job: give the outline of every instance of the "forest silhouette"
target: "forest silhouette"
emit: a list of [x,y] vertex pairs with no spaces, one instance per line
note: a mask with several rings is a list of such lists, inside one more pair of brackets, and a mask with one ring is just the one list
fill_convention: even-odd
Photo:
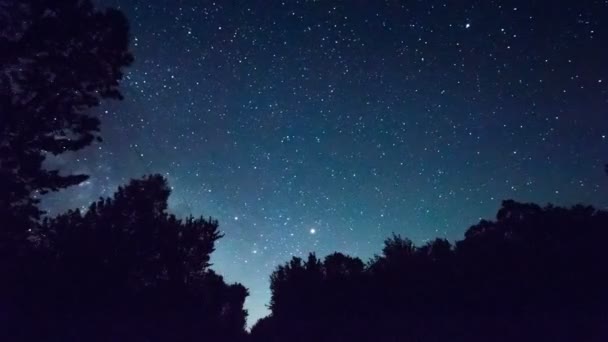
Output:
[[122,13],[113,9],[98,11],[89,0],[28,0],[2,3],[0,10],[0,198],[0,337],[2,341],[453,341],[608,341],[608,272],[606,252],[608,237],[608,212],[581,205],[568,208],[504,201],[494,220],[484,220],[468,229],[463,240],[453,243],[440,238],[420,246],[396,234],[386,240],[382,252],[367,262],[338,252],[320,259],[311,253],[305,260],[295,257],[271,273],[271,314],[257,322],[249,333],[245,328],[247,313],[243,306],[249,291],[242,284],[227,284],[209,263],[216,241],[222,237],[217,220],[201,217],[178,218],[168,212],[169,185],[161,175],[149,175],[118,188],[112,197],[99,199],[84,210],[74,210],[52,217],[40,209],[40,196],[84,182],[88,175],[64,175],[43,165],[48,156],[81,150],[100,138],[100,121],[91,111],[105,99],[122,99],[118,86],[124,70],[134,60],[129,49],[128,22]]
[[608,339],[608,327],[606,314],[608,279],[603,245],[607,237],[608,213],[585,206],[563,208],[505,201],[494,221],[483,221],[467,230],[465,238],[452,246],[447,240],[437,239],[418,248],[409,240],[396,235],[386,240],[382,253],[365,264],[359,259],[336,253],[319,260],[313,253],[305,261],[297,257],[277,268],[271,277],[271,315],[260,320],[251,330],[254,341],[370,341],[378,339],[392,341],[602,341]]

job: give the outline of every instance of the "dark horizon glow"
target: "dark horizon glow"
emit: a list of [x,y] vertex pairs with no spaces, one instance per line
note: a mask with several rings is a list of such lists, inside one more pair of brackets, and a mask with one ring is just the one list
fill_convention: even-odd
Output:
[[136,60],[123,81],[124,101],[105,103],[99,111],[104,141],[79,153],[50,160],[51,164],[92,175],[89,182],[46,198],[45,205],[53,215],[69,208],[85,206],[100,196],[108,196],[130,179],[157,172],[167,176],[173,189],[170,209],[179,215],[214,216],[225,234],[212,257],[214,268],[230,282],[242,282],[251,292],[246,304],[251,324],[268,313],[269,275],[278,264],[315,250],[320,257],[336,250],[366,259],[381,251],[382,241],[394,231],[419,244],[436,236],[459,240],[467,228],[482,218],[492,218],[503,199],[570,205],[581,202],[607,208],[608,180],[603,171],[608,148],[608,1],[478,1],[184,1],[98,0],[99,5],[121,8],[130,20],[133,52]]

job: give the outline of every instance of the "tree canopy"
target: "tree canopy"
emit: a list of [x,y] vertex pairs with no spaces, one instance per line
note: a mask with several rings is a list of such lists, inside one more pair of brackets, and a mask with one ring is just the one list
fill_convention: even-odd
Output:
[[483,221],[467,230],[464,239],[453,244],[438,238],[419,247],[397,234],[386,240],[382,253],[373,258],[365,266],[361,260],[335,253],[321,261],[312,253],[305,262],[298,258],[278,267],[271,277],[271,315],[253,326],[252,337],[255,341],[372,341],[379,340],[402,341],[573,341],[601,341],[608,338],[608,323],[605,313],[608,306],[608,270],[606,266],[605,244],[608,239],[608,213],[585,206],[566,208],[504,201],[494,221]]
[[220,276],[208,268],[215,243],[222,235],[218,232],[218,222],[212,219],[188,217],[180,220],[167,212],[167,201],[170,191],[165,179],[157,174],[131,182],[117,191],[112,198],[99,199],[83,211],[75,210],[44,220],[36,234],[40,242],[32,257],[28,273],[23,274],[19,282],[21,290],[13,294],[9,322],[13,322],[10,336],[17,340],[43,340],[50,336],[63,341],[79,340],[106,341],[127,339],[131,341],[164,341],[168,340],[195,341],[202,335],[214,341],[236,341],[244,337],[246,313],[242,306],[249,291],[240,284],[226,284]]
[[90,0],[38,0],[10,1],[2,0],[0,6],[0,114],[0,214],[7,224],[1,233],[6,238],[22,239],[28,229],[39,217],[41,212],[37,206],[39,195],[58,190],[85,181],[86,175],[63,175],[56,170],[46,168],[44,161],[50,155],[56,155],[79,150],[100,139],[99,130],[100,120],[91,113],[91,109],[99,105],[103,99],[120,99],[119,82],[123,75],[122,69],[131,63],[132,57],[129,51],[128,23],[122,13],[113,9],[100,11],[95,8]]
[[98,10],[91,0],[36,0],[14,1],[0,0],[0,156],[0,316],[0,336],[6,341],[163,341],[167,340],[192,341],[202,336],[213,341],[238,341],[244,337],[246,312],[242,307],[248,292],[241,284],[228,284],[208,266],[215,243],[221,237],[216,220],[199,217],[178,218],[167,212],[170,190],[164,177],[154,175],[133,181],[117,190],[113,197],[100,199],[84,210],[74,210],[41,221],[40,196],[84,181],[88,175],[64,175],[44,162],[50,156],[81,150],[100,138],[100,119],[91,111],[106,99],[122,99],[119,87],[124,68],[134,60],[129,50],[129,33],[127,19],[116,9]]

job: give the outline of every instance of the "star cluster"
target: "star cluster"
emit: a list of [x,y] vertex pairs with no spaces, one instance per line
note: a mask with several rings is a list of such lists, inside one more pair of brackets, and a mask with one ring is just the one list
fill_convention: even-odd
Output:
[[608,43],[608,1],[364,1],[294,1],[97,0],[100,6],[118,7],[129,17],[135,61],[123,81],[124,102],[105,103],[99,111],[104,142],[77,154],[49,161],[65,169],[88,173],[90,180],[72,189],[48,197],[45,203],[52,213],[86,204],[98,197],[110,195],[118,185],[147,173],[165,174],[173,188],[170,208],[179,215],[210,215],[218,219],[225,234],[212,258],[216,270],[230,281],[239,281],[251,290],[247,304],[251,323],[268,313],[266,306],[270,296],[268,276],[276,265],[314,250],[321,256],[336,250],[364,258],[380,251],[383,239],[395,231],[419,243],[435,237],[460,238],[466,228],[481,218],[491,218],[503,199],[570,205],[581,201],[605,207],[608,202],[603,164],[608,161]]

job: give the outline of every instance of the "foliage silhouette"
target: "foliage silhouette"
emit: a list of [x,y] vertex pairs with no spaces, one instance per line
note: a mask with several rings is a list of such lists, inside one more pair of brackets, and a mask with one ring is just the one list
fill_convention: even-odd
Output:
[[181,220],[167,213],[168,186],[162,176],[150,176],[121,187],[113,198],[100,199],[83,212],[77,210],[40,221],[42,212],[38,207],[40,195],[83,182],[87,175],[62,175],[45,163],[49,156],[80,150],[101,138],[99,132],[100,120],[90,113],[103,99],[122,99],[118,88],[123,70],[133,59],[129,51],[128,22],[121,12],[111,9],[102,11],[95,9],[91,0],[0,0],[0,155],[0,304],[0,338],[9,341],[163,341],[167,340],[188,341],[204,338],[213,341],[237,341],[244,338],[246,311],[242,309],[248,290],[239,284],[226,284],[221,276],[208,268],[215,241],[221,237],[216,220],[190,217]]
[[36,235],[40,237],[37,255],[29,272],[21,279],[22,291],[14,296],[7,325],[11,333],[2,334],[12,340],[103,341],[125,340],[134,341],[194,341],[202,337],[212,341],[237,341],[245,337],[245,311],[243,305],[248,292],[241,284],[227,285],[221,277],[209,269],[209,258],[214,249],[214,244],[220,237],[217,220],[189,217],[182,220],[166,212],[169,189],[164,178],[157,175],[135,180],[119,189],[112,198],[100,199],[83,212],[76,210],[43,221]]
[[59,171],[46,168],[44,163],[48,156],[81,149],[99,139],[99,119],[90,114],[90,109],[97,106],[104,99],[121,99],[117,84],[122,77],[122,68],[131,64],[132,57],[128,50],[128,25],[124,16],[116,10],[97,11],[89,0],[24,0],[20,1],[0,0],[0,101],[0,215],[5,223],[0,231],[0,250],[5,251],[15,244],[6,240],[23,241],[41,213],[37,206],[39,195],[58,190],[81,182],[86,179],[87,175],[61,175]]
[[330,255],[320,262],[313,253],[305,263],[297,257],[278,267],[271,277],[271,315],[259,321],[252,329],[252,340],[257,341],[544,341],[605,341],[608,337],[608,272],[605,246],[608,236],[608,213],[584,206],[564,208],[504,201],[495,221],[483,221],[467,230],[465,239],[452,246],[447,240],[437,239],[417,248],[410,240],[394,235],[386,241],[381,254],[375,257],[364,267],[360,260],[339,254]]

